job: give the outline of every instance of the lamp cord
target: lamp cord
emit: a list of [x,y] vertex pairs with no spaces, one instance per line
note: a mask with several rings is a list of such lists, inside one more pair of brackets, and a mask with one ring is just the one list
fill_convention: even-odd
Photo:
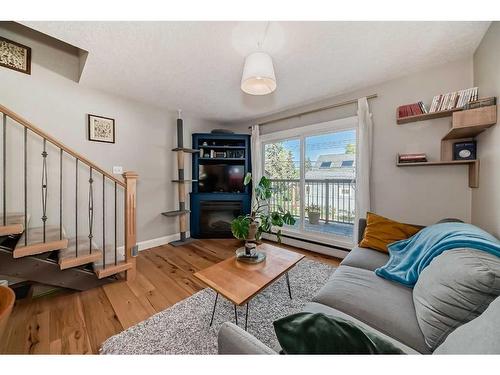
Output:
[[261,50],[267,36],[267,34],[269,29],[270,23],[272,21],[267,21],[262,38],[260,42],[258,42],[258,49]]

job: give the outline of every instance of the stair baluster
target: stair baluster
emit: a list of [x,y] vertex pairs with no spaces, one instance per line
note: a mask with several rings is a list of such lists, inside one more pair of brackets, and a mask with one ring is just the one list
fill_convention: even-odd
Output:
[[62,228],[63,220],[63,207],[62,203],[63,197],[63,149],[60,149],[59,171],[59,238],[61,241],[63,233],[63,226]]
[[92,167],[90,167],[89,187],[88,206],[89,231],[89,236],[88,234],[89,242],[89,252],[92,253],[93,230],[94,218],[94,207],[93,190],[93,186]]
[[28,164],[27,157],[28,157],[27,150],[27,142],[28,128],[24,128],[24,229],[25,233],[24,238],[24,245],[27,246],[29,233],[28,232],[28,216],[27,199],[28,195],[27,190],[27,162]]
[[103,229],[102,236],[102,244],[103,264],[103,269],[107,268],[106,267],[106,255],[105,228],[105,175],[103,175],[103,179],[102,188],[103,189],[102,194],[103,199],[102,200],[103,207],[102,210],[102,225]]
[[43,139],[43,150],[42,155],[43,159],[42,168],[42,212],[43,234],[43,242],[46,243],[46,232],[47,210],[47,186],[48,182],[47,167],[47,156],[48,154],[46,150],[46,139]]
[[75,157],[75,256],[78,257],[78,167],[79,159]]
[[6,139],[7,133],[6,135],[7,121],[7,116],[4,112],[3,117],[3,153],[3,165],[2,170],[3,176],[2,181],[3,179],[3,223],[4,227],[7,223],[6,222]]
[[114,264],[117,265],[117,216],[117,184],[115,180],[114,185],[114,260],[115,260]]

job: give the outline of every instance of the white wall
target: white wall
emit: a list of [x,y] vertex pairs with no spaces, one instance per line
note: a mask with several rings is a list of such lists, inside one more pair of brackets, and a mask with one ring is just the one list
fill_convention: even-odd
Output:
[[[471,221],[471,190],[468,186],[468,174],[466,166],[415,167],[400,168],[396,167],[396,153],[413,152],[426,152],[430,160],[440,160],[440,139],[448,130],[451,124],[451,118],[446,118],[400,125],[396,125],[396,108],[400,105],[422,100],[428,105],[435,94],[471,87],[473,82],[472,67],[472,58],[432,68],[432,69],[350,93],[283,112],[261,120],[276,118],[376,93],[378,97],[369,101],[374,123],[373,167],[371,181],[372,211],[402,221],[427,225],[446,217],[455,217],[467,221]],[[266,133],[356,115],[356,105],[349,105],[262,126],[262,133]],[[234,125],[235,129],[242,131],[248,128],[247,124]]]
[[[115,165],[123,166],[124,170],[136,171],[139,175],[137,205],[138,241],[153,239],[178,232],[178,226],[175,218],[167,218],[160,215],[162,211],[176,209],[177,187],[169,181],[177,176],[175,156],[170,149],[176,145],[176,115],[165,110],[84,87],[76,82],[79,72],[78,51],[73,47],[56,42],[52,39],[15,24],[1,22],[0,35],[32,47],[32,75],[27,75],[0,67],[0,103],[20,115],[110,172]],[[12,177],[8,187],[9,191],[8,204],[9,210],[22,209],[22,128],[9,125],[8,147],[10,156],[8,170]],[[40,189],[41,179],[41,142],[30,136],[29,147],[29,164],[30,176],[29,209],[33,216],[33,224],[40,225],[41,207]],[[107,144],[87,141],[87,113],[116,118],[116,144]],[[56,179],[49,184],[49,222],[58,223],[58,155],[56,149],[49,148],[49,174]],[[74,204],[72,200],[74,188],[74,162],[68,158],[64,163],[66,196],[64,202],[65,225],[71,233],[74,223]],[[88,171],[82,167],[79,173],[81,188],[79,196],[79,209],[81,213],[79,232],[84,235],[87,225],[87,187]],[[220,126],[184,114],[185,134],[185,144],[189,146],[192,132],[205,132]],[[96,180],[96,228],[99,223],[101,182]],[[112,210],[112,197],[107,195],[107,212],[109,217]],[[106,187],[107,191],[111,192],[112,187]]]
[[[498,123],[477,137],[478,145],[478,156],[480,160],[480,175],[479,188],[473,189],[472,200],[472,222],[500,238],[500,127]],[[493,22],[474,55],[474,84],[479,87],[480,97],[496,96],[498,101],[500,97],[500,22]]]

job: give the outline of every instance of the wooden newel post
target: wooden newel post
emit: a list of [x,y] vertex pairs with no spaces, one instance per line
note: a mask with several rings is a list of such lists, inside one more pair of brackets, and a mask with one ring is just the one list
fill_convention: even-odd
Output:
[[137,255],[136,226],[136,186],[138,175],[136,172],[129,172],[124,172],[123,177],[125,181],[125,224],[125,261],[133,266],[133,267],[126,271],[126,277],[127,281],[135,280],[136,272],[136,261],[135,256]]

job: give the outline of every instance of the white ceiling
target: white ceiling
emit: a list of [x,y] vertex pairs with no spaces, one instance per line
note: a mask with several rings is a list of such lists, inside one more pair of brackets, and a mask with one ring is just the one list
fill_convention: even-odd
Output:
[[[80,83],[95,88],[173,110],[180,108],[185,112],[208,119],[223,122],[232,122],[253,119],[314,100],[362,88],[436,65],[471,56],[489,26],[489,22],[171,22],[22,22],[28,26],[85,50],[89,53]],[[244,57],[257,49],[260,40],[263,50],[271,54],[274,60],[278,89],[269,96],[256,97],[245,94],[239,89]]]

